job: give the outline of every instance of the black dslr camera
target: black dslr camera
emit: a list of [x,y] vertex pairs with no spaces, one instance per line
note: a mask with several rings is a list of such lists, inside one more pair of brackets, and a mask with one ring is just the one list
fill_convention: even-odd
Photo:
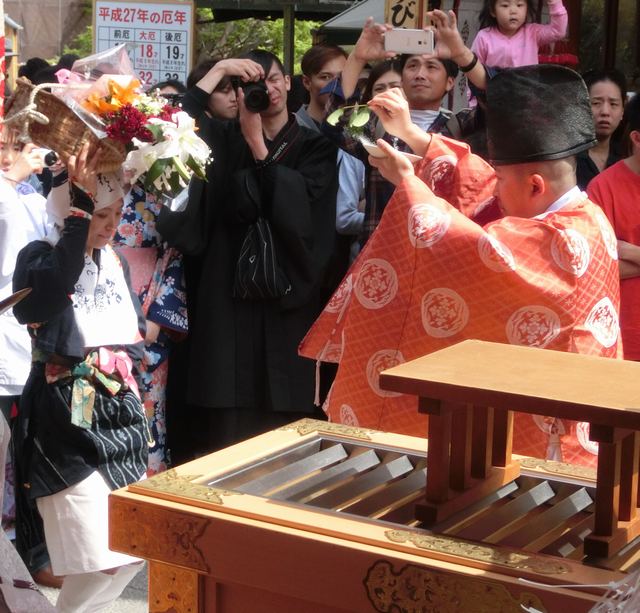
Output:
[[267,110],[270,104],[269,94],[264,80],[244,82],[237,78],[233,78],[233,86],[236,90],[239,87],[243,89],[245,106],[250,112],[257,113]]

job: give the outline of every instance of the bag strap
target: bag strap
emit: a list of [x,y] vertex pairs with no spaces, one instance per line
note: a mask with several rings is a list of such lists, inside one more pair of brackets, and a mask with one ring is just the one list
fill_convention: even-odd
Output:
[[290,115],[288,123],[276,137],[269,148],[269,153],[266,159],[257,164],[259,168],[263,168],[277,162],[283,158],[297,139],[300,133],[300,127],[293,115]]

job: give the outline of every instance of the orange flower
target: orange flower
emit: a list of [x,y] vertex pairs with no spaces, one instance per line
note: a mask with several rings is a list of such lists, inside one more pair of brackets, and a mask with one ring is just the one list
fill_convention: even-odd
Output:
[[126,104],[132,104],[139,95],[137,91],[140,86],[140,82],[136,79],[132,79],[129,84],[123,87],[115,81],[111,80],[109,82],[109,87],[111,98],[111,102],[116,104],[120,107]]
[[105,97],[101,97],[99,93],[93,93],[84,101],[83,106],[89,111],[101,115],[118,110],[123,106],[127,104],[131,104],[139,95],[136,90],[140,87],[140,82],[136,79],[132,79],[127,86],[123,86],[111,79],[108,84],[109,94]]

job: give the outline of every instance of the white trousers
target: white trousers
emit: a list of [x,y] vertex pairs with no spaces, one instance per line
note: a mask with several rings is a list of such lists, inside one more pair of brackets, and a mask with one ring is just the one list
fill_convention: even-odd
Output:
[[121,567],[113,574],[108,574],[102,571],[70,575],[66,576],[56,603],[56,610],[61,613],[94,613],[102,611],[118,598],[129,583],[142,567],[142,563],[135,563]]
[[108,498],[110,490],[103,478],[98,472],[93,472],[90,476],[80,482],[53,495],[37,498],[37,506],[43,521],[46,543],[50,558],[53,573],[58,576],[81,574],[124,566],[141,560],[137,558],[109,550],[108,542]]

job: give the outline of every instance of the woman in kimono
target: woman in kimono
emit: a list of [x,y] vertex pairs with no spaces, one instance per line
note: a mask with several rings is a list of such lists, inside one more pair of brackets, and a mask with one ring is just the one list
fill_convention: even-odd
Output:
[[122,217],[113,241],[116,250],[125,257],[130,266],[132,287],[139,299],[146,319],[146,333],[143,359],[141,363],[141,394],[144,409],[149,420],[154,446],[149,449],[148,476],[167,470],[170,462],[165,413],[167,380],[170,355],[174,341],[186,335],[188,329],[186,295],[183,279],[182,256],[178,251],[167,246],[156,230],[156,221],[162,206],[155,198],[138,186],[133,186],[126,197]]
[[[53,211],[61,227],[45,240],[33,241],[19,253],[14,276],[14,288],[32,287],[32,293],[13,309],[18,320],[29,325],[33,341],[32,368],[24,390],[16,431],[16,445],[23,469],[21,484],[40,511],[54,574],[66,576],[57,603],[58,611],[79,613],[100,610],[117,597],[141,567],[140,560],[108,550],[108,493],[142,478],[146,472],[149,433],[135,377],[135,362],[142,357],[145,322],[136,295],[130,290],[128,268],[109,245],[119,222],[123,204],[121,188],[113,176],[96,175],[94,159],[87,163],[87,146],[69,160],[70,207],[59,204]],[[58,186],[65,183],[64,174],[57,178]]]

